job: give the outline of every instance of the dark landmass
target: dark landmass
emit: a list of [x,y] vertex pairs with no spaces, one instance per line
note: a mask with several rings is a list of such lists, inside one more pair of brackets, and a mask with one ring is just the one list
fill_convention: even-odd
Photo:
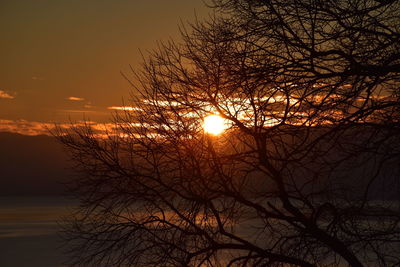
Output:
[[73,172],[70,167],[70,163],[62,145],[56,141],[54,137],[41,135],[39,136],[28,136],[12,133],[4,132],[0,132],[0,195],[4,196],[15,195],[57,195],[66,193],[66,189],[65,182],[72,178]]
[[[67,189],[66,182],[74,178],[74,171],[62,144],[58,143],[54,137],[42,135],[38,136],[29,136],[6,132],[0,132],[0,196],[25,195],[29,196],[42,195],[54,195],[67,194]],[[386,163],[378,175],[369,186],[369,199],[399,200],[400,194],[400,187],[398,167],[398,156]],[[354,188],[354,190],[362,188],[361,192],[363,193],[365,188],[370,181],[363,178],[366,173],[372,173],[374,168],[374,158],[371,161],[360,165],[356,167],[343,166],[343,170],[328,179],[337,179],[343,183],[343,188]],[[360,156],[356,156],[349,160],[351,165],[356,160],[360,160]],[[300,182],[303,177],[298,177]],[[356,195],[356,191],[351,192]]]

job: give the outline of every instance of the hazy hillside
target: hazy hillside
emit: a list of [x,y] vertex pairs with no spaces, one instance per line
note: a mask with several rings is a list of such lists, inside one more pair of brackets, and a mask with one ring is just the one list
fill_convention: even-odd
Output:
[[[52,195],[66,193],[64,181],[67,181],[73,177],[73,171],[70,166],[71,165],[61,144],[57,143],[53,137],[41,135],[42,136],[28,136],[12,133],[4,132],[0,132],[0,196],[15,195]],[[370,186],[369,191],[370,198],[375,199],[399,199],[400,186],[398,169],[398,158],[395,158],[384,165],[380,174]],[[363,180],[364,174],[373,172],[374,164],[373,160],[368,163],[355,168],[343,166],[343,170],[329,178],[332,179],[339,179],[344,188],[359,187],[364,188],[368,182]],[[351,159],[349,164],[353,164],[357,160],[361,159],[357,156]],[[297,177],[300,182],[302,177]]]
[[68,167],[68,162],[66,154],[63,150],[62,146],[56,142],[54,138],[49,136],[28,136],[11,133],[1,132],[0,135],[0,195],[48,195],[65,193],[65,187],[62,183],[72,176],[72,172]]

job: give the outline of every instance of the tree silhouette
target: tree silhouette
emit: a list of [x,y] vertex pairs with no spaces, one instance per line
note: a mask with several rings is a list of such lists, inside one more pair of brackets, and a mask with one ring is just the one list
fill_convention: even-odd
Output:
[[[141,71],[126,76],[134,88],[132,96],[133,110],[115,114],[113,127],[102,137],[89,126],[58,132],[58,139],[67,147],[81,175],[73,184],[82,205],[70,221],[64,237],[70,241],[73,265],[138,266],[347,266],[395,266],[400,264],[399,164],[400,144],[399,139],[400,1],[347,0],[343,1],[306,1],[216,0],[211,4],[217,14],[206,22],[197,22],[182,31],[182,41],[163,44],[144,61]],[[213,113],[225,120],[225,131],[217,136],[203,130],[203,120]]]

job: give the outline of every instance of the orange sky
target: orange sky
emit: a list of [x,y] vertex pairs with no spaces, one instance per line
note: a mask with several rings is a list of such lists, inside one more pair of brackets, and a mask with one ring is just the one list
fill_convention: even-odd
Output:
[[0,31],[2,40],[0,47],[0,131],[10,131],[14,128],[19,128],[21,133],[21,125],[67,121],[70,117],[74,120],[82,120],[85,113],[85,118],[99,122],[106,122],[110,116],[111,111],[108,107],[122,105],[122,100],[129,97],[130,86],[122,77],[119,71],[127,71],[131,63],[136,68],[141,59],[139,48],[143,51],[156,47],[156,40],[164,40],[177,37],[180,20],[186,22],[194,19],[196,13],[198,17],[205,16],[209,11],[200,0],[84,0],[1,0],[0,5]]

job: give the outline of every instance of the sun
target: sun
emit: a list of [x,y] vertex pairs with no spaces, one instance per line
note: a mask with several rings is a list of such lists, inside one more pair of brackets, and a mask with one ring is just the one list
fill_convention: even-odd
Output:
[[205,132],[214,135],[218,135],[222,133],[227,127],[226,123],[224,119],[218,115],[208,115],[210,116],[205,117],[203,126]]

